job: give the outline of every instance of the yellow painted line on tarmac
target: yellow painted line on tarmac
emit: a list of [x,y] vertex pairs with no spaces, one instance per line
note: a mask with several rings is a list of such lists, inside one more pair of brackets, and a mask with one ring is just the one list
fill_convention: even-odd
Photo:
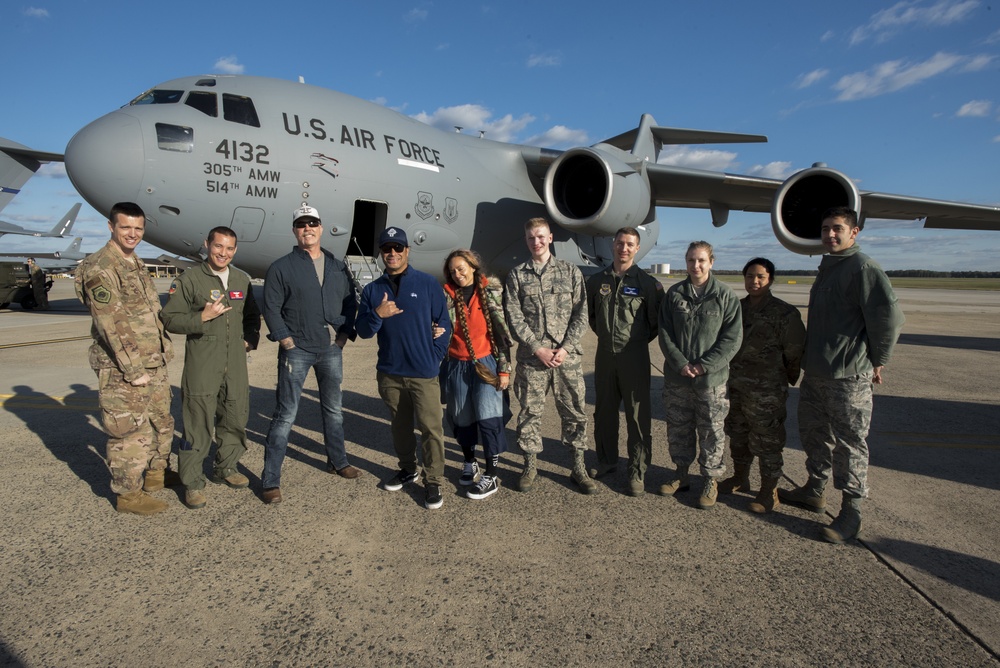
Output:
[[84,340],[88,340],[92,338],[89,334],[86,336],[68,337],[66,338],[38,341],[23,342],[0,345],[0,350],[21,347],[22,347],[70,342]]
[[889,442],[894,445],[909,447],[929,447],[951,449],[965,449],[1000,450],[1000,437],[982,434],[929,433],[887,432],[881,433],[889,438]]

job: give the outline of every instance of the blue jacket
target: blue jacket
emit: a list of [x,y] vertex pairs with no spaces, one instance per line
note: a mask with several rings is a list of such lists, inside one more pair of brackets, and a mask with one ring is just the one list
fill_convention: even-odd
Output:
[[268,338],[274,342],[292,336],[295,346],[309,352],[321,352],[330,347],[331,341],[328,325],[339,334],[345,334],[352,340],[356,339],[355,324],[357,304],[353,278],[345,264],[324,249],[324,283],[320,286],[312,258],[303,250],[297,247],[289,254],[275,260],[268,269],[265,280],[263,316],[269,330]]
[[[394,293],[393,284],[386,274],[364,287],[362,294],[356,324],[358,334],[363,338],[370,338],[376,335],[379,347],[377,369],[384,373],[406,377],[425,378],[437,377],[452,335],[452,327],[442,286],[430,275],[408,266],[400,279],[398,295]],[[395,303],[402,313],[383,320],[375,311],[386,295]],[[434,339],[432,329],[435,324],[445,329],[445,334]]]

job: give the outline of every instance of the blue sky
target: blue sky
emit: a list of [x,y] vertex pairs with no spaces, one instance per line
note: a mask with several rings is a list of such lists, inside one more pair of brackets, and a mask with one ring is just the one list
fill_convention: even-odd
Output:
[[[636,126],[642,113],[651,113],[660,125],[768,135],[769,144],[675,147],[661,155],[661,161],[723,171],[785,177],[820,160],[850,175],[861,189],[988,204],[1000,203],[1000,8],[979,0],[814,3],[810,2],[521,2],[219,2],[126,3],[81,0],[27,3],[5,0],[0,38],[6,62],[0,136],[42,150],[62,152],[76,130],[164,80],[206,73],[238,73],[306,81],[380,103],[444,129],[487,130],[487,138],[560,148],[592,144]],[[753,255],[769,255],[780,268],[814,268],[819,259],[790,254],[774,241],[768,215],[733,214],[725,228],[713,229],[704,210],[658,209],[662,237],[645,261],[681,265],[688,241],[705,238],[716,246],[717,268],[738,268]],[[864,248],[887,268],[1000,270],[1000,232],[925,231],[914,223],[871,221],[860,238]],[[4,221],[47,230],[78,198],[60,165],[46,166],[0,214]],[[104,219],[86,204],[73,230],[85,237],[84,250],[94,251],[108,238]],[[0,253],[63,249],[69,240],[38,240],[8,236],[0,238]]]

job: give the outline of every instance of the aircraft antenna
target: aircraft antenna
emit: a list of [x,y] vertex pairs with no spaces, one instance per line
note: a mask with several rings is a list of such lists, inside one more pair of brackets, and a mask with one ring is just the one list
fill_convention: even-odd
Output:
[[460,132],[464,129],[463,128],[462,126],[456,126],[458,125],[454,126],[456,133],[462,133]]
[[479,138],[484,138],[486,134],[486,131],[484,130],[479,130]]

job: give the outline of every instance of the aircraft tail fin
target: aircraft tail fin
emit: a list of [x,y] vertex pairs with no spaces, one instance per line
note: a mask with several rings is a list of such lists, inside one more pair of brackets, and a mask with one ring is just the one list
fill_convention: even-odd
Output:
[[63,237],[69,233],[83,204],[77,202],[56,224],[49,233],[41,236]]
[[58,259],[66,259],[81,260],[85,258],[87,254],[81,251],[83,237],[75,237],[68,247],[64,250],[53,253],[54,257]]
[[767,136],[699,130],[658,126],[651,115],[643,113],[638,127],[601,142],[632,153],[640,158],[655,162],[663,145],[694,144],[758,143],[767,141]]

